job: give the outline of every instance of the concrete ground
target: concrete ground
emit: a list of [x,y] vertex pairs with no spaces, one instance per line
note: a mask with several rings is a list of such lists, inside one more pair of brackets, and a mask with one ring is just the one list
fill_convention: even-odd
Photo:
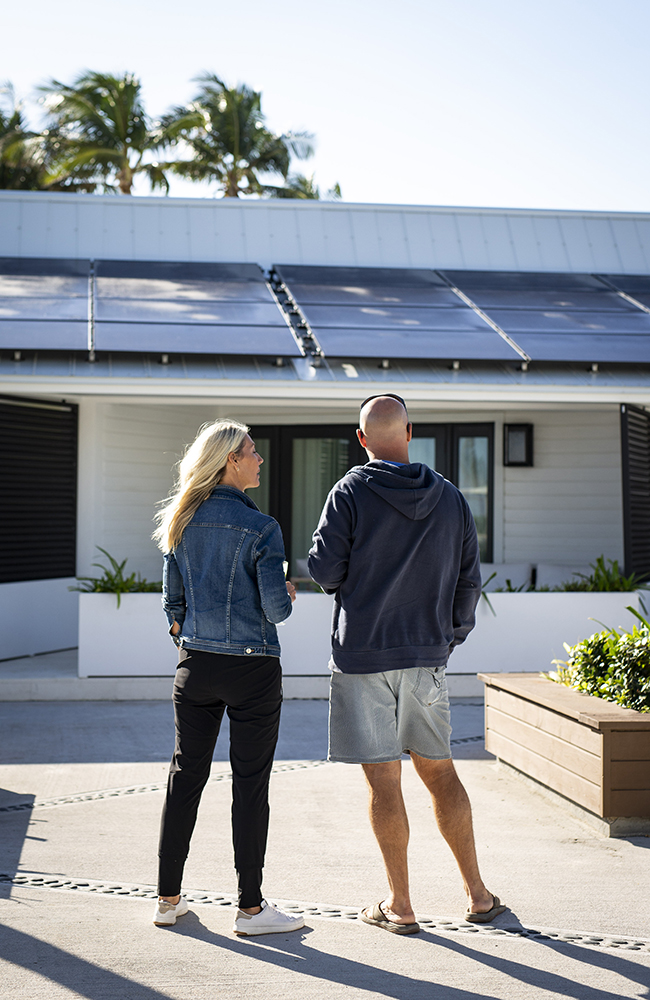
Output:
[[511,908],[485,929],[463,921],[464,897],[455,863],[435,827],[431,805],[408,760],[404,764],[404,789],[411,822],[410,857],[414,904],[423,929],[416,937],[397,937],[356,920],[357,908],[383,899],[385,883],[380,856],[367,822],[364,780],[357,766],[325,763],[327,705],[319,700],[286,702],[272,786],[272,815],[265,878],[266,895],[307,913],[304,931],[242,940],[232,934],[234,878],[230,837],[227,731],[219,737],[211,779],[204,794],[184,884],[191,911],[171,930],[152,926],[158,823],[173,735],[170,703],[150,702],[19,702],[0,704],[0,828],[0,980],[3,994],[15,1000],[86,998],[92,1000],[236,1000],[254,994],[263,998],[439,1000],[535,1000],[552,997],[598,1000],[650,997],[650,838],[607,840],[497,766],[482,747],[482,705],[455,704],[453,712],[456,765],[473,803],[478,850],[485,881]]

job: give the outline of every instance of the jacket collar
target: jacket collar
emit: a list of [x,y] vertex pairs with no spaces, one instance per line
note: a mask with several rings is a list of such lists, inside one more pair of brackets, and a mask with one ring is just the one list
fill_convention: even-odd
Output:
[[256,504],[242,491],[232,486],[220,484],[216,486],[210,495],[212,497],[237,500],[243,503],[247,506],[255,510],[259,510]]

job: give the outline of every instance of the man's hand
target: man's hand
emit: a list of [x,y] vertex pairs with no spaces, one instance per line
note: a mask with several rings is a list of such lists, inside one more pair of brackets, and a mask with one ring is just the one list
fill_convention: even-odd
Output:
[[171,634],[174,636],[178,635],[181,630],[181,628],[179,624],[175,621],[174,621],[171,627]]
[[294,586],[290,581],[286,581],[286,585],[287,591],[291,599],[292,603],[296,601],[296,590]]

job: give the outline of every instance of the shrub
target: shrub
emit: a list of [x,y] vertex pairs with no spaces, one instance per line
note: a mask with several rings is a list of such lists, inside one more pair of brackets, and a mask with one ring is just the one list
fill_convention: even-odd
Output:
[[129,593],[156,592],[162,592],[162,581],[150,582],[133,572],[128,577],[124,575],[124,568],[128,560],[125,558],[120,564],[105,550],[99,546],[96,547],[104,554],[110,563],[110,569],[99,563],[93,563],[92,565],[102,569],[103,573],[101,577],[78,577],[78,585],[69,587],[69,590],[87,593],[112,593],[116,595],[118,609],[120,605],[121,595]]
[[641,577],[634,573],[626,577],[620,572],[618,560],[607,560],[608,566],[602,554],[596,559],[595,563],[589,563],[593,573],[588,575],[580,573],[572,574],[579,579],[569,580],[551,589],[555,591],[574,592],[629,592],[639,590],[642,586]]
[[606,628],[571,647],[565,644],[569,657],[567,661],[555,660],[558,670],[547,675],[550,679],[575,689],[641,712],[650,712],[650,621],[629,605],[628,609],[638,620],[630,632]]

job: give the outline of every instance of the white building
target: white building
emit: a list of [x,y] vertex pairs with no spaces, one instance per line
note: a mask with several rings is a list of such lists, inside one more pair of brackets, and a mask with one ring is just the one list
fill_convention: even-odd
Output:
[[[360,459],[354,437],[360,401],[384,389],[405,397],[416,433],[412,457],[434,464],[465,491],[476,514],[485,561],[518,586],[536,573],[537,583],[556,583],[601,555],[650,574],[650,298],[650,215],[413,207],[282,201],[202,200],[0,192],[0,400],[3,538],[0,585],[7,657],[76,645],[76,596],[67,590],[76,575],[91,574],[99,545],[149,579],[160,578],[160,556],[151,539],[153,505],[170,490],[173,466],[201,423],[226,414],[248,422],[266,462],[259,504],[282,522],[294,577],[302,577],[310,535],[327,490],[345,469]],[[305,671],[325,673],[325,663]]]

